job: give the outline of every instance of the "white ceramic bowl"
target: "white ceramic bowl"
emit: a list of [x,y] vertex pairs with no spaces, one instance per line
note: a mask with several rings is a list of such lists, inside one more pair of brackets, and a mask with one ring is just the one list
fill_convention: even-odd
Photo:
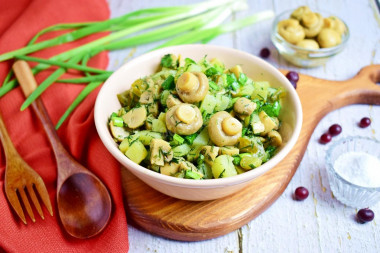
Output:
[[[124,166],[137,177],[156,190],[173,197],[186,200],[200,201],[216,199],[227,196],[240,190],[252,181],[278,164],[289,152],[295,144],[301,130],[302,118],[302,110],[299,98],[294,88],[282,73],[263,60],[247,53],[230,48],[208,45],[183,45],[165,48],[147,53],[128,62],[110,76],[99,92],[95,105],[95,122],[98,133],[102,141],[110,153]],[[112,112],[116,111],[121,107],[116,96],[117,94],[129,89],[131,84],[137,79],[154,73],[159,65],[162,56],[169,53],[198,60],[206,55],[209,59],[217,57],[229,68],[239,63],[247,75],[255,81],[268,80],[273,87],[284,87],[287,91],[287,96],[283,101],[283,105],[280,117],[282,124],[280,133],[282,134],[284,142],[278,153],[267,162],[255,169],[239,175],[227,178],[203,180],[192,180],[172,177],[158,173],[136,164],[130,160],[119,150],[110,133],[107,125],[108,119]]]

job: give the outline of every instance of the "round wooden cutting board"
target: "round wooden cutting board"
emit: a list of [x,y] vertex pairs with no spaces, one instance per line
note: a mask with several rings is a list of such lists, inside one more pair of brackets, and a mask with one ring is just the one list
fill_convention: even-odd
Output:
[[301,161],[312,133],[322,117],[331,111],[349,104],[380,104],[380,86],[375,84],[380,82],[380,65],[372,65],[364,68],[352,79],[344,81],[331,81],[314,78],[306,75],[301,75],[296,89],[301,101],[303,112],[303,125],[298,141],[286,158],[275,167],[255,180],[242,191],[224,198],[211,201],[195,202],[176,199],[163,194],[151,188],[134,176],[124,167],[121,171],[125,206],[129,221],[148,232],[171,239],[185,241],[196,241],[214,238],[228,233],[237,229],[246,224],[265,210],[282,194],[293,176]]

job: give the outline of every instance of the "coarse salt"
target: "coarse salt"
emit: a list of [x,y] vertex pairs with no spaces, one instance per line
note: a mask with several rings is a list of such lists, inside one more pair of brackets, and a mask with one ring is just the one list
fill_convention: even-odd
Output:
[[334,168],[337,173],[343,178],[348,181],[354,184],[365,187],[380,187],[380,161],[377,157],[368,154],[364,152],[348,152],[339,156],[336,160],[334,164]]

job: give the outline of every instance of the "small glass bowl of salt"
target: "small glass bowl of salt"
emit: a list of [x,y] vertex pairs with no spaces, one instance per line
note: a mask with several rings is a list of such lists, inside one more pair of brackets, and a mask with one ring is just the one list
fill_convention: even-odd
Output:
[[327,173],[331,189],[335,197],[342,203],[352,207],[359,208],[370,207],[377,203],[380,199],[380,142],[376,140],[364,137],[347,137],[337,141],[331,145],[327,152],[326,157]]

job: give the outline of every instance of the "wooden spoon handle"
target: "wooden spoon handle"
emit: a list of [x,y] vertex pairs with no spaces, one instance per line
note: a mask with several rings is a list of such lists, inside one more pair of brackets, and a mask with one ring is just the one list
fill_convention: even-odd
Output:
[[[31,105],[34,111],[40,120],[51,144],[55,154],[58,163],[64,158],[67,153],[60,140],[56,132],[52,122],[44,105],[41,99],[37,98]],[[21,60],[17,60],[13,65],[13,69],[22,89],[23,92],[26,98],[36,89],[37,83],[31,70],[27,62]]]

